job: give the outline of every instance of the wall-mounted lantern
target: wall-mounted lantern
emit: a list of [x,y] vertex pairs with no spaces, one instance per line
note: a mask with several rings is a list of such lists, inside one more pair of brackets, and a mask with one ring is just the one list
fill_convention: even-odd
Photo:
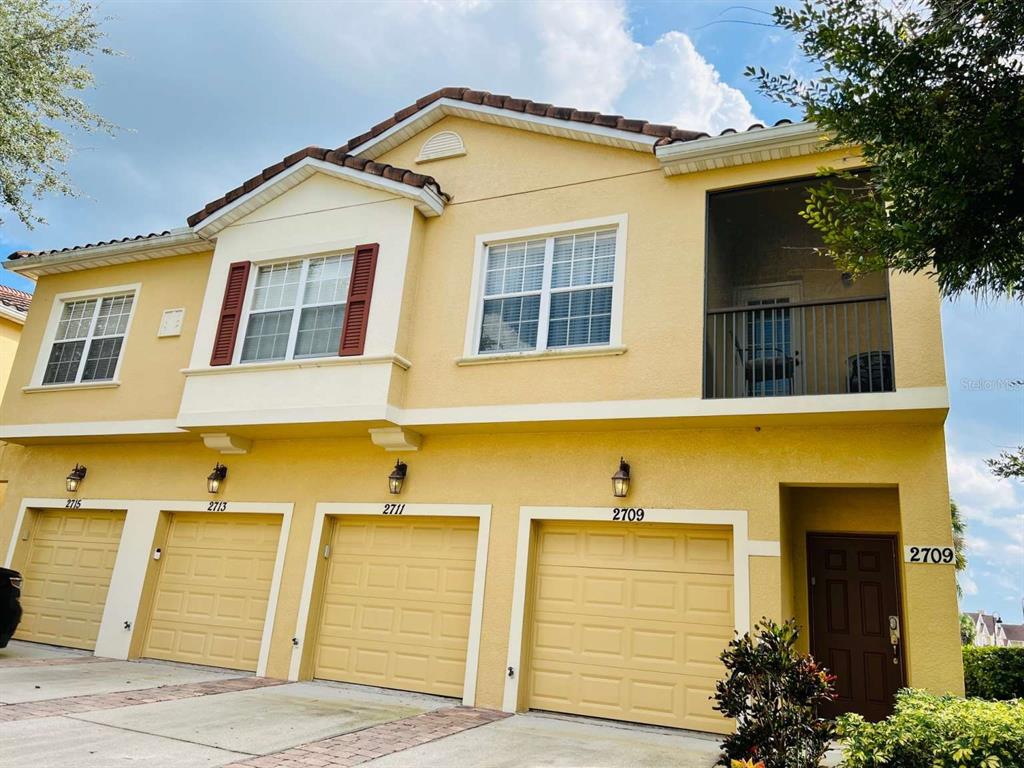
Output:
[[73,493],[77,492],[82,481],[85,477],[87,473],[87,468],[77,463],[66,478],[66,488],[69,493]]
[[222,484],[226,477],[227,471],[227,467],[218,462],[207,478],[207,484],[208,492],[212,494],[218,493]]
[[621,457],[618,471],[612,476],[613,490],[613,495],[620,498],[627,496],[630,485],[630,465]]
[[407,465],[399,459],[388,478],[388,483],[390,494],[400,494],[407,472]]

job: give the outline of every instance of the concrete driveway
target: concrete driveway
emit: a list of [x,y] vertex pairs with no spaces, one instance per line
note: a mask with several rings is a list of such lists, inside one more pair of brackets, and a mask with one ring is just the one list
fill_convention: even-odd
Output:
[[126,662],[98,659],[81,652],[15,641],[0,653],[0,768],[115,768],[119,766],[269,768],[306,768],[366,765],[376,768],[451,768],[455,766],[518,768],[549,766],[709,768],[718,754],[715,739],[661,729],[635,727],[535,714],[512,716],[490,710],[461,707],[451,699],[324,682],[287,683],[229,671],[152,661]]

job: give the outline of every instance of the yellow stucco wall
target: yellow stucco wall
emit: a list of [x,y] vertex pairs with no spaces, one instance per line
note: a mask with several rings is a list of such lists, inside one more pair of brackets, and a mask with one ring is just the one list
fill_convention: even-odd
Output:
[[[412,322],[417,329],[408,354],[415,366],[409,371],[405,407],[418,408],[464,405],[701,397],[704,339],[696,330],[704,327],[704,239],[707,192],[779,179],[812,176],[824,165],[847,166],[858,162],[850,153],[838,152],[666,178],[652,155],[580,143],[450,116],[383,156],[380,160],[434,175],[454,198],[441,218],[426,222],[423,265]],[[629,216],[622,339],[629,352],[621,356],[563,360],[534,360],[467,367],[453,364],[462,355],[470,301],[474,240],[478,235],[621,214]],[[921,274],[892,280],[897,387],[944,385],[944,370],[939,339],[939,298],[933,283]],[[421,142],[439,130],[456,130],[466,142],[467,155],[418,165],[414,164]]]
[[[32,306],[11,373],[11,386],[0,406],[0,424],[18,424],[165,419],[174,419],[178,411],[184,379],[180,371],[188,365],[210,262],[210,253],[160,259],[45,276],[38,280]],[[34,392],[24,392],[20,389],[30,383],[56,294],[141,283],[135,312],[125,343],[119,387],[106,389],[80,389]],[[181,336],[158,338],[157,334],[163,310],[185,308]]]
[[[628,504],[647,507],[748,510],[751,539],[778,541],[783,534],[785,504],[780,503],[780,484],[830,484],[898,487],[900,531],[927,543],[948,544],[948,511],[940,426],[873,427],[853,428],[779,428],[487,435],[431,435],[419,452],[402,456],[411,466],[401,502],[493,504],[484,604],[478,702],[485,706],[500,706],[510,620],[516,534],[520,506],[615,506],[608,479],[622,454],[632,462],[634,480]],[[366,502],[374,505],[389,501],[385,481],[393,458],[362,438],[324,440],[260,440],[251,455],[221,457],[231,470],[222,500],[296,503],[288,544],[268,671],[273,677],[287,674],[316,502]],[[24,497],[63,497],[63,477],[76,460],[90,467],[82,498],[203,500],[204,480],[216,456],[196,443],[123,444],[10,447],[2,470],[11,487],[0,517],[0,553],[8,546],[19,501]],[[958,692],[962,683],[953,574],[951,566],[914,566],[903,571],[908,659],[912,685]],[[795,613],[791,575],[787,593],[783,573],[800,571],[799,555],[786,546],[782,558],[751,558],[751,618]],[[862,530],[861,507],[851,507],[841,491],[822,489],[814,511],[825,530]]]
[[[666,178],[652,155],[575,142],[450,117],[381,158],[436,176],[453,198],[442,216],[426,220],[405,201],[373,200],[402,212],[404,231],[389,233],[406,247],[404,276],[392,286],[393,348],[413,365],[388,377],[386,402],[406,408],[701,397],[703,372],[705,202],[708,191],[813,174],[822,163],[856,163],[841,152]],[[679,430],[680,422],[611,431],[596,422],[499,432],[489,423],[429,431],[420,452],[401,455],[411,467],[402,502],[493,505],[476,701],[483,706],[500,707],[504,683],[520,506],[614,506],[609,478],[622,454],[634,465],[630,506],[747,511],[751,539],[782,543],[782,557],[759,555],[750,560],[751,617],[801,615],[800,556],[792,543],[809,524],[829,530],[862,530],[876,522],[924,544],[945,544],[950,539],[942,413],[931,413],[927,424],[899,424],[895,415],[860,413],[860,426],[842,426],[806,413],[799,425],[781,426],[767,418],[757,430],[725,420]],[[12,374],[12,386],[0,409],[2,424],[175,419],[182,396],[185,368],[207,364],[210,338],[195,338],[201,312],[210,335],[223,286],[223,269],[207,284],[213,255],[184,256],[42,277]],[[0,517],[0,553],[10,542],[23,497],[64,497],[64,476],[77,461],[90,467],[82,498],[205,500],[205,477],[218,458],[231,467],[223,501],[295,503],[267,671],[274,677],[288,674],[316,502],[388,502],[385,481],[395,457],[374,446],[358,424],[342,436],[339,425],[320,425],[324,439],[284,439],[272,423],[262,427],[250,454],[224,457],[203,447],[196,431],[174,442],[130,442],[122,438],[72,444],[55,437],[52,445],[7,446],[0,464],[0,482],[9,482]],[[458,366],[466,333],[476,238],[481,234],[625,214],[628,218],[622,355]],[[118,388],[25,393],[55,294],[132,283],[142,283]],[[901,567],[911,684],[939,691],[962,690],[953,572],[951,566]],[[324,237],[301,224],[312,212],[344,242],[377,242],[370,217],[338,215],[318,208],[327,194],[348,200],[338,181],[313,177],[223,237],[225,264],[258,249],[291,258],[298,247],[323,248]],[[890,282],[897,388],[943,386],[938,292],[925,276],[894,276]],[[468,155],[417,166],[414,161],[422,139],[443,128],[459,130]],[[162,311],[185,306],[184,333],[170,340],[155,337]],[[795,486],[825,486],[817,496],[792,497]],[[347,397],[344,387],[319,387],[332,400]],[[844,486],[896,489],[852,494]],[[231,403],[230,383],[217,401]]]
[[[184,256],[42,277],[12,375],[18,386],[3,403],[0,418],[6,424],[83,421],[165,419],[175,417],[183,386],[182,367],[207,365],[228,262],[244,258],[288,258],[322,252],[328,242],[389,242],[409,253],[382,255],[369,336],[377,353],[396,351],[413,362],[407,373],[396,367],[381,399],[406,409],[530,403],[701,397],[704,349],[705,207],[707,192],[784,178],[807,177],[824,164],[853,165],[857,157],[837,152],[665,178],[653,155],[563,139],[451,117],[386,154],[381,160],[435,175],[453,197],[442,216],[428,219],[409,211],[410,203],[337,180],[314,176],[219,234],[216,260],[207,255]],[[628,219],[623,317],[625,354],[585,358],[528,360],[460,367],[470,310],[475,241],[479,235],[625,214]],[[119,389],[23,393],[17,390],[30,380],[55,293],[141,282],[139,307],[127,343]],[[926,275],[893,276],[890,283],[897,388],[944,386],[938,292]],[[414,160],[423,139],[444,128],[457,130],[465,139],[468,155],[417,165]],[[186,306],[182,337],[157,340],[155,330],[163,309]],[[392,287],[387,270],[392,263],[407,269],[403,285]]]
[[23,326],[21,324],[0,316],[0,398],[5,391],[18,348]]

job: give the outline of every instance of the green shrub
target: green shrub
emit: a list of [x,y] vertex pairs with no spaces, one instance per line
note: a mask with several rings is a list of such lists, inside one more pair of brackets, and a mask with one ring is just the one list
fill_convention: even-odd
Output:
[[840,717],[837,734],[843,739],[844,768],[999,768],[1018,768],[1024,764],[1024,701],[996,702],[950,696],[936,697],[917,690],[905,689],[897,694],[894,714],[880,723],[868,723],[858,715],[850,714]]
[[1024,698],[1024,647],[980,647],[968,646],[963,648],[966,694],[970,696],[996,700],[1004,700],[1016,698]]
[[721,656],[729,676],[716,684],[715,709],[736,720],[736,731],[723,740],[720,765],[749,763],[762,768],[816,768],[827,750],[834,732],[833,722],[817,716],[817,707],[833,698],[833,678],[810,657],[795,650],[798,633],[796,621],[792,619],[781,625],[764,618],[754,626],[754,631],[732,640]]

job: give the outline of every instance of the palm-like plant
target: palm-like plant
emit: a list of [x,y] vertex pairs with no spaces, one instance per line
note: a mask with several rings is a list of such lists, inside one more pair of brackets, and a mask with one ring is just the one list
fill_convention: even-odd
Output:
[[[966,570],[967,565],[966,550],[966,524],[955,501],[950,498],[950,509],[953,543],[955,558],[955,573],[958,574]],[[963,590],[958,580],[956,585],[958,598],[963,598]]]

